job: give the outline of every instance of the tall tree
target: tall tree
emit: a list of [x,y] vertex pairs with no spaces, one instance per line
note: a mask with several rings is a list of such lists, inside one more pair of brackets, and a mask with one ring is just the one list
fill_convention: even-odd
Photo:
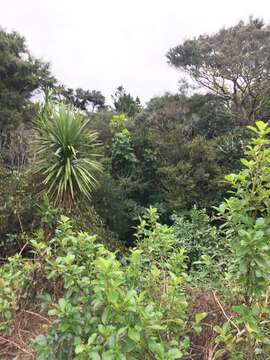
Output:
[[96,110],[100,110],[105,108],[105,98],[101,92],[96,90],[85,90],[81,88],[78,88],[74,90],[71,88],[66,88],[62,85],[57,88],[56,92],[60,101],[71,105],[75,108],[82,110],[94,112]]
[[7,32],[0,27],[0,118],[0,149],[9,143],[11,132],[21,123],[26,122],[33,117],[35,108],[31,100],[32,96],[40,89],[52,87],[56,80],[51,74],[49,64],[41,61],[33,57],[28,49],[24,38],[16,32]]
[[126,92],[123,86],[119,86],[116,91],[115,95],[112,96],[113,104],[117,113],[121,114],[122,113],[126,114],[128,117],[132,117],[137,113],[138,113],[141,107],[140,99],[137,96],[135,99],[130,95],[132,94],[126,93]]
[[[143,169],[143,179],[149,181],[147,185],[147,194],[150,204],[162,204],[162,209],[164,216],[173,210],[182,210],[191,209],[195,202],[200,207],[209,208],[220,201],[227,189],[221,181],[224,174],[235,170],[242,154],[245,138],[242,129],[236,121],[230,117],[221,100],[212,94],[195,94],[190,97],[180,94],[166,94],[162,96],[151,99],[143,111],[136,116],[132,133],[136,156],[140,159],[139,163],[143,165],[142,159],[146,155],[138,156],[142,151],[147,149],[151,150],[153,160]],[[151,168],[151,162],[155,167]]]
[[242,21],[235,26],[222,29],[214,35],[202,35],[197,38],[187,40],[182,44],[170,49],[167,55],[169,63],[178,69],[182,70],[192,77],[192,79],[215,94],[224,101],[232,113],[244,123],[249,122],[253,122],[259,116],[268,116],[270,112],[269,94],[270,76],[270,26],[265,26],[263,22],[257,19],[250,18],[249,22],[245,23]]

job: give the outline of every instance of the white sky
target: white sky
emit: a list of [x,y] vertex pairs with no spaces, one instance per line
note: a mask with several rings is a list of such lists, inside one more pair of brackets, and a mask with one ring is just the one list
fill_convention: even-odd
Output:
[[101,90],[109,103],[110,94],[114,93],[117,86],[122,85],[134,96],[138,95],[143,101],[149,100],[152,96],[160,95],[166,91],[176,91],[180,74],[167,64],[165,55],[169,48],[176,45],[186,39],[204,33],[212,33],[224,26],[232,25],[242,19],[247,19],[249,15],[263,18],[270,23],[270,0],[135,0],[10,0],[0,0],[0,25],[8,30],[17,30],[26,37],[28,45],[33,54],[51,63],[53,74],[58,78],[60,82],[70,87]]

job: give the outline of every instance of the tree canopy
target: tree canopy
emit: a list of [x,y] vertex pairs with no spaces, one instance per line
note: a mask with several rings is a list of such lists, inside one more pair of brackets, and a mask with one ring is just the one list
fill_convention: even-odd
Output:
[[59,101],[72,105],[75,108],[82,110],[94,112],[96,110],[102,110],[105,106],[105,98],[100,91],[96,90],[85,90],[81,88],[74,89],[65,87],[62,85],[56,88],[56,94]]
[[37,91],[54,85],[56,80],[51,73],[49,63],[44,62],[34,57],[30,52],[28,48],[24,37],[16,32],[7,33],[4,29],[0,28],[0,95],[0,149],[9,142],[10,131],[16,128],[20,123],[25,122],[33,118],[34,112],[34,108],[31,99]]
[[201,85],[215,94],[225,102],[232,114],[244,123],[249,122],[254,122],[256,118],[269,115],[270,53],[270,27],[263,24],[263,22],[257,19],[250,18],[249,22],[245,23],[242,21],[236,25],[228,28],[223,28],[218,32],[212,35],[202,35],[197,38],[187,40],[183,43],[169,50],[167,54],[168,62],[176,68],[184,71],[194,80]]
[[119,86],[116,91],[114,96],[112,96],[113,104],[117,113],[124,113],[128,116],[131,117],[138,113],[141,107],[140,99],[137,96],[135,99],[130,95],[132,94],[126,93],[126,92],[123,86]]

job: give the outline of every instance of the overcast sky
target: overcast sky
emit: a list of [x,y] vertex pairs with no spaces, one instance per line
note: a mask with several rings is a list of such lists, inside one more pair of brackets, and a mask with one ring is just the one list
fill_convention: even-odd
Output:
[[34,55],[50,62],[53,74],[57,77],[60,82],[70,87],[101,90],[109,101],[117,86],[122,85],[133,95],[138,95],[144,102],[156,95],[160,95],[166,91],[176,92],[180,74],[167,64],[165,55],[169,48],[176,45],[186,39],[204,33],[211,33],[217,31],[223,26],[228,26],[237,23],[241,18],[246,19],[251,15],[264,18],[266,22],[270,22],[270,0],[162,0],[18,0],[0,0],[0,25],[8,30],[17,30],[26,37],[28,45]]

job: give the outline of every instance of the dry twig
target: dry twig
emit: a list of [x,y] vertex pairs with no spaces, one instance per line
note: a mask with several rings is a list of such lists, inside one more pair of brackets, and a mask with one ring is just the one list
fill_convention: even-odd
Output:
[[220,308],[223,314],[228,321],[229,322],[237,329],[238,333],[242,332],[241,331],[240,328],[236,325],[226,313],[219,300],[216,295],[214,291],[212,291],[214,298],[216,302]]
[[52,323],[49,319],[39,314],[29,310],[22,310],[27,313],[35,316],[40,318],[40,319],[44,320],[50,324]]
[[21,351],[28,354],[29,355],[33,358],[34,358],[34,355],[30,352],[27,350],[23,348],[18,344],[15,342],[4,337],[0,336],[0,340],[2,340],[14,346],[20,350]]

